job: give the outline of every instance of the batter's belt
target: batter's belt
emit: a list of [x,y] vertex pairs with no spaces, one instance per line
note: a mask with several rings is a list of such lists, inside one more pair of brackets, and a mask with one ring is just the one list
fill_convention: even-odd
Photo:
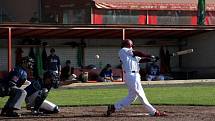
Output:
[[139,71],[126,71],[128,72],[124,71],[124,73],[139,73]]

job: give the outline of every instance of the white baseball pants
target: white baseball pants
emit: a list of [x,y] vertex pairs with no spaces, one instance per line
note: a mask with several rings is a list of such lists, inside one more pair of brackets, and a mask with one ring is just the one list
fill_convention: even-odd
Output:
[[122,100],[118,102],[114,105],[117,112],[118,111],[122,109],[122,108],[128,106],[137,99],[137,97],[139,98],[141,103],[144,105],[148,112],[153,116],[156,111],[156,109],[150,104],[145,95],[145,93],[142,87],[140,78],[140,74],[138,73],[127,73],[123,76],[125,77],[125,82],[128,88],[128,96],[123,99]]

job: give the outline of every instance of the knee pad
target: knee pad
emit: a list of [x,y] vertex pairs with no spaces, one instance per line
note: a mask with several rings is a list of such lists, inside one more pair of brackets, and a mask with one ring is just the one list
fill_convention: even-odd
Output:
[[48,95],[48,89],[45,88],[41,90],[39,94],[40,94],[41,98],[46,98]]

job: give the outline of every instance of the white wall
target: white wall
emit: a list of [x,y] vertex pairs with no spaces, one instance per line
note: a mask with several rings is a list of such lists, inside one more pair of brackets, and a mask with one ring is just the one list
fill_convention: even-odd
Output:
[[[120,64],[120,61],[118,55],[119,48],[115,47],[88,47],[87,49],[86,47],[85,56],[85,65],[89,65],[91,64],[96,65],[96,67],[102,68],[107,64],[111,64],[113,68],[114,67],[115,67]],[[99,54],[97,55],[99,55],[99,59],[96,58],[95,55]]]
[[[121,40],[115,40],[109,39],[103,40],[87,39],[86,42],[87,46],[85,49],[85,66],[92,64],[103,68],[106,64],[110,64],[114,67],[118,66],[120,63],[118,55],[118,51],[120,50],[120,44]],[[73,48],[68,45],[60,47],[60,45],[63,45],[68,42],[75,42],[80,43],[80,40],[75,39],[71,39],[65,40],[57,39],[59,40],[41,40],[43,41],[47,41],[49,45],[46,50],[47,54],[49,54],[49,52],[50,48],[54,46],[57,55],[60,57],[62,66],[64,66],[66,60],[71,60],[71,65],[75,67],[78,67],[77,62],[77,47]],[[148,40],[135,40],[134,44],[136,45],[135,49],[138,50],[157,56],[159,56],[159,52],[160,48],[161,47],[155,46],[146,47],[142,45]],[[5,70],[7,70],[7,49],[5,46],[8,44],[5,44],[3,49],[0,45],[0,54],[1,58],[0,65],[1,66],[0,71]],[[175,58],[171,58],[171,67],[174,68],[178,68],[178,59],[177,57]],[[27,56],[29,53],[30,48],[23,48],[24,54],[23,52],[23,56]],[[15,64],[15,48],[13,48],[12,53],[13,67]],[[170,52],[174,52],[177,50],[175,46],[172,46],[167,48]],[[21,42],[21,40],[13,40],[13,44],[21,44],[15,42]],[[96,59],[95,56],[96,54],[100,55],[100,59]],[[144,64],[140,65],[144,67]],[[4,42],[7,43],[6,39]],[[103,65],[100,65],[100,61],[101,63]]]
[[[56,56],[57,54],[60,58],[62,66],[64,66],[66,61],[67,60],[71,60],[71,66],[73,66],[77,67],[77,48],[65,47],[54,47],[56,52]],[[7,64],[8,59],[7,52],[8,54],[7,48],[0,48],[0,71],[7,71],[7,65],[8,63]],[[16,66],[15,65],[15,53],[16,49],[14,48],[12,48],[12,67]],[[24,53],[21,55],[25,56],[28,56],[30,49],[31,48],[22,48],[22,49]],[[50,52],[50,47],[47,47],[46,50],[48,56],[50,54],[49,50]],[[41,54],[42,52],[42,47],[40,50]],[[34,48],[34,52],[35,54],[35,50]]]
[[184,49],[191,48],[195,49],[193,50],[195,51],[191,54],[184,55],[182,58],[182,64],[183,68],[192,69],[192,70],[196,70],[202,73],[215,73],[215,31],[210,31],[212,32],[204,33],[188,38],[188,42],[187,46],[184,47]]

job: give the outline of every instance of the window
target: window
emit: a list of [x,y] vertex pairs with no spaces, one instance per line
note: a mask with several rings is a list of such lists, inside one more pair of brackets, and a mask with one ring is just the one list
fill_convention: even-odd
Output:
[[158,23],[156,24],[161,25],[191,25],[192,23],[192,16],[196,16],[195,13],[196,12],[189,11],[191,12],[187,11],[186,12],[184,11],[149,11],[149,15],[156,15],[157,17],[157,21]]
[[143,12],[134,10],[105,10],[101,13],[103,13],[103,24],[138,24],[138,20],[140,14],[141,16],[141,12],[143,15]]
[[90,10],[84,9],[66,9],[68,10],[64,10],[63,15],[63,24],[88,24],[90,23],[91,13],[90,15]]

